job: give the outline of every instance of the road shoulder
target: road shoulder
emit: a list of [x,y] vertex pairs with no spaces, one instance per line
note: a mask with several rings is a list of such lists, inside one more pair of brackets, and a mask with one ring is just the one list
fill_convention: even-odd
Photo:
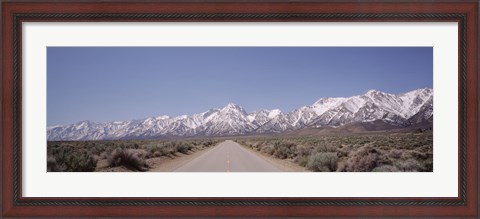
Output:
[[203,150],[192,152],[188,154],[181,154],[177,156],[174,158],[165,157],[149,159],[150,164],[152,168],[147,171],[152,172],[172,172],[177,169],[195,159],[206,153],[214,148],[218,146],[218,144],[216,145]]
[[237,142],[234,142],[241,146],[242,149],[249,151],[257,155],[278,168],[286,172],[311,172],[307,170],[307,169],[296,164],[292,161],[287,159],[282,160],[282,159],[275,158],[257,151],[256,151],[249,147],[243,145]]

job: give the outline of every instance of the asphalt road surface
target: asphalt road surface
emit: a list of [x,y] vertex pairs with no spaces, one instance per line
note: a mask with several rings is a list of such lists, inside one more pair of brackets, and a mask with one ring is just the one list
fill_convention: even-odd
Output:
[[273,165],[255,153],[244,148],[234,141],[228,140],[223,142],[211,149],[211,150],[189,162],[175,170],[175,172],[281,172],[282,170]]

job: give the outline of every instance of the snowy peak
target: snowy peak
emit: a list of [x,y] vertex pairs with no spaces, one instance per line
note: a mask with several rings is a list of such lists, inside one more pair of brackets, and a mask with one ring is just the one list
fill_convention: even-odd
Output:
[[322,98],[318,100],[313,104],[312,105],[313,107],[317,106],[321,106],[332,105],[330,106],[338,105],[338,103],[340,103],[345,100],[345,98],[339,97],[335,98]]
[[278,109],[274,109],[272,110],[268,113],[268,117],[271,119],[276,117],[277,116],[282,113],[282,111]]
[[420,95],[418,94],[428,95],[433,94],[433,89],[429,88],[422,88],[414,90],[404,93],[399,95],[409,94]]
[[426,125],[433,123],[433,90],[429,88],[422,88],[399,94],[391,94],[376,90],[369,90],[365,94],[349,97],[321,98],[311,105],[301,107],[290,112],[285,113],[278,109],[269,110],[263,109],[248,113],[240,106],[232,102],[221,108],[214,108],[202,113],[172,117],[166,115],[137,120],[97,123],[86,120],[71,125],[47,127],[47,140],[97,140],[120,139],[134,139],[176,137],[209,136],[223,136],[272,133],[280,133],[308,127],[312,128],[335,127],[351,124],[379,121],[392,127],[405,127],[414,126],[418,124]]
[[[326,112],[327,111],[339,106],[340,105],[345,102],[346,98],[321,98],[312,105],[311,108],[318,115],[320,115]],[[306,107],[302,109],[307,109],[309,107]],[[301,111],[302,108],[300,108]]]
[[259,127],[282,114],[282,112],[278,109],[271,110],[267,110],[263,109],[265,110],[261,110],[250,113],[247,117],[249,121],[257,127]]
[[384,93],[375,89],[370,89],[372,90],[368,90],[365,95],[368,96],[375,96],[381,94],[382,94]]
[[156,117],[155,119],[160,120],[170,119],[170,117],[168,116],[158,116],[160,117]]
[[225,107],[220,110],[221,113],[237,113],[246,114],[246,111],[241,107],[236,104],[232,103],[230,103],[225,106]]
[[238,110],[243,109],[241,107],[234,103],[229,103],[222,109],[236,109]]
[[408,92],[401,94],[398,95],[398,98],[399,97],[406,101],[411,101],[417,99],[422,100],[422,101],[427,99],[433,96],[433,90],[429,88],[422,88],[424,89],[419,89]]

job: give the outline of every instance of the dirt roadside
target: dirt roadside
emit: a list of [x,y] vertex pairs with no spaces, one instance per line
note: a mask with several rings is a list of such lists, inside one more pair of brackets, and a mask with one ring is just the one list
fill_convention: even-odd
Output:
[[[176,169],[196,158],[209,151],[216,146],[213,146],[202,150],[190,151],[186,154],[180,153],[175,153],[175,155],[169,156],[164,156],[147,159],[145,160],[146,164],[151,168],[146,171],[149,172],[172,172]],[[123,166],[113,167],[108,167],[108,163],[107,159],[102,159],[97,162],[96,172],[130,172],[133,171]]]
[[287,172],[312,172],[303,167],[296,164],[292,161],[288,159],[279,159],[262,153],[251,148],[238,143],[240,145],[245,149],[253,152],[261,157],[270,163]]
[[218,144],[216,145],[203,150],[196,151],[192,151],[187,154],[180,154],[177,156],[173,158],[168,157],[154,158],[147,160],[147,164],[151,166],[152,168],[147,171],[152,172],[172,172],[176,169],[182,166],[216,147]]

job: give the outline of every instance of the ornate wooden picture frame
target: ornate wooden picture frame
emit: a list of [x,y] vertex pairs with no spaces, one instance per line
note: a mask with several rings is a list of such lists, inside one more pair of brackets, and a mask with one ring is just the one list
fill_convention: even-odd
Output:
[[[2,117],[1,129],[2,155],[2,215],[15,217],[38,216],[81,216],[88,217],[99,216],[103,217],[118,216],[367,216],[443,216],[478,217],[478,24],[478,15],[479,5],[477,1],[452,1],[424,2],[412,1],[392,2],[286,2],[186,2],[172,3],[168,2],[84,1],[63,2],[49,1],[36,2],[14,1],[3,1],[2,6],[2,103],[1,107]],[[22,107],[22,23],[27,22],[126,22],[207,22],[297,22],[301,21],[320,22],[457,22],[459,27],[458,44],[458,77],[459,81],[458,102],[459,139],[458,144],[458,197],[451,198],[433,197],[411,198],[378,197],[372,198],[362,198],[286,197],[282,198],[268,197],[244,198],[240,197],[190,198],[175,197],[123,198],[76,198],[52,197],[34,198],[22,196],[22,150]]]

